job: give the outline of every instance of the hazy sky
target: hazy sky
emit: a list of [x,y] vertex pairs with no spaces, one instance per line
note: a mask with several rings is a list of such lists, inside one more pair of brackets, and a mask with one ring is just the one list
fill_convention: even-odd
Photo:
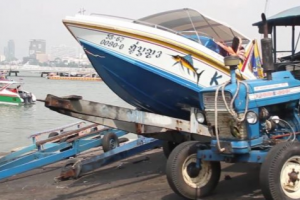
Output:
[[[96,13],[107,14],[135,19],[159,12],[182,8],[191,8],[203,13],[219,21],[224,22],[252,39],[260,39],[260,35],[257,32],[257,27],[253,27],[252,23],[260,21],[260,15],[265,9],[266,0],[146,0],[79,0],[0,0],[0,54],[3,54],[4,46],[7,46],[8,40],[13,39],[15,43],[16,51],[16,57],[21,58],[28,55],[29,40],[34,39],[45,39],[47,43],[47,47],[63,44],[70,46],[79,46],[61,22],[66,15],[75,15],[82,7],[86,10],[85,14]],[[300,0],[268,0],[267,16],[271,16],[279,12],[296,6],[300,6]]]

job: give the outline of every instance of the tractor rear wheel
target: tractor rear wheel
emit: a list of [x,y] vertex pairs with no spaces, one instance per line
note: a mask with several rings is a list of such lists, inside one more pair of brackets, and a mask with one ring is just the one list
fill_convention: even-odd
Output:
[[275,145],[268,153],[261,167],[260,174],[260,183],[262,192],[266,199],[283,200],[300,200],[300,142],[295,141],[293,142],[286,142]]

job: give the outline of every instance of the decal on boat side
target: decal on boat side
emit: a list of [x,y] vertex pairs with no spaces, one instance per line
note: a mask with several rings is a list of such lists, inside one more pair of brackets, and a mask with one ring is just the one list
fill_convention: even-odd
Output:
[[160,58],[162,54],[162,51],[157,51],[150,48],[146,48],[140,45],[139,46],[139,41],[129,47],[129,51],[128,49],[129,54],[134,54],[138,57],[143,56],[146,58],[152,58],[152,56],[156,58]]
[[219,85],[218,80],[218,79],[222,78],[222,75],[218,75],[218,74],[217,70],[212,78],[211,77],[210,86],[214,85],[212,84]]
[[[131,45],[128,49],[128,53],[135,56],[140,57],[142,56],[146,58],[160,58],[162,54],[162,51],[160,51],[150,48],[145,47],[141,45],[139,41],[135,42],[137,43]],[[115,49],[117,48],[121,50],[124,49],[125,45],[123,42],[125,38],[121,36],[118,36],[110,33],[108,34],[107,34],[105,39],[101,40],[100,45],[107,46],[105,47],[110,47]]]
[[206,71],[204,70],[200,70],[199,68],[195,68],[193,64],[193,59],[191,55],[182,56],[178,55],[171,55],[174,60],[176,61],[173,65],[173,66],[179,64],[183,70],[184,66],[187,70],[188,74],[190,74],[190,70],[193,73],[194,77],[198,78],[197,79],[197,85],[198,85],[201,75]]
[[[192,83],[191,84],[187,83],[189,87],[208,87],[213,85],[217,85],[229,80],[229,76],[215,66],[213,66],[199,58],[194,55],[188,54],[172,48],[158,42],[149,42],[139,38],[131,37],[114,33],[88,29],[84,29],[72,26],[71,28],[75,35],[78,35],[78,39],[86,41],[105,49],[108,49],[131,59],[139,61],[158,69],[181,78],[177,81],[186,80]],[[101,59],[106,59],[106,57],[100,53],[90,52],[84,51],[89,55],[97,57]]]

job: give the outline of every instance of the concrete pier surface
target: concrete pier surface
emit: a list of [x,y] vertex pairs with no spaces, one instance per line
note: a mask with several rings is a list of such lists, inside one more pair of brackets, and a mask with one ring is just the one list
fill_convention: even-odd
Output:
[[[181,200],[184,199],[173,193],[166,180],[165,170],[166,160],[161,149],[155,149],[112,164],[92,172],[82,175],[79,179],[57,182],[53,179],[59,175],[62,167],[66,161],[57,163],[0,181],[0,200],[99,200],[166,200]],[[222,164],[222,175],[218,186],[212,195],[202,199],[207,200],[229,200],[238,199],[242,200],[253,199],[260,200],[264,199],[259,188],[259,165],[255,164]],[[99,153],[100,149],[95,149],[79,156],[87,158]]]

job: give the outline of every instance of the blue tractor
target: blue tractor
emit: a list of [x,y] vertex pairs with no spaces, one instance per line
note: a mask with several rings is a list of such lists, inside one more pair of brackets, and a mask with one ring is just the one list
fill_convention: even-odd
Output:
[[[210,143],[201,143],[201,141],[190,141],[182,143],[175,148],[170,155],[167,162],[167,177],[170,187],[178,194],[188,199],[198,199],[210,194],[218,184],[221,171],[220,161],[234,163],[238,162],[261,163],[260,176],[260,184],[263,195],[266,199],[285,200],[291,200],[300,199],[300,102],[300,83],[297,76],[300,65],[299,57],[295,50],[295,26],[300,25],[300,7],[296,7],[297,14],[281,13],[277,16],[267,20],[262,14],[263,21],[256,24],[264,33],[264,37],[261,41],[264,69],[267,78],[247,81],[238,81],[235,76],[236,67],[240,62],[238,57],[225,57],[225,65],[230,67],[231,73],[231,80],[219,86],[204,89],[200,92],[201,108],[203,112],[197,114],[198,121],[207,125],[213,137]],[[292,26],[292,55],[284,58],[281,63],[276,63],[276,27],[281,25]],[[267,36],[273,31],[273,41]]]

